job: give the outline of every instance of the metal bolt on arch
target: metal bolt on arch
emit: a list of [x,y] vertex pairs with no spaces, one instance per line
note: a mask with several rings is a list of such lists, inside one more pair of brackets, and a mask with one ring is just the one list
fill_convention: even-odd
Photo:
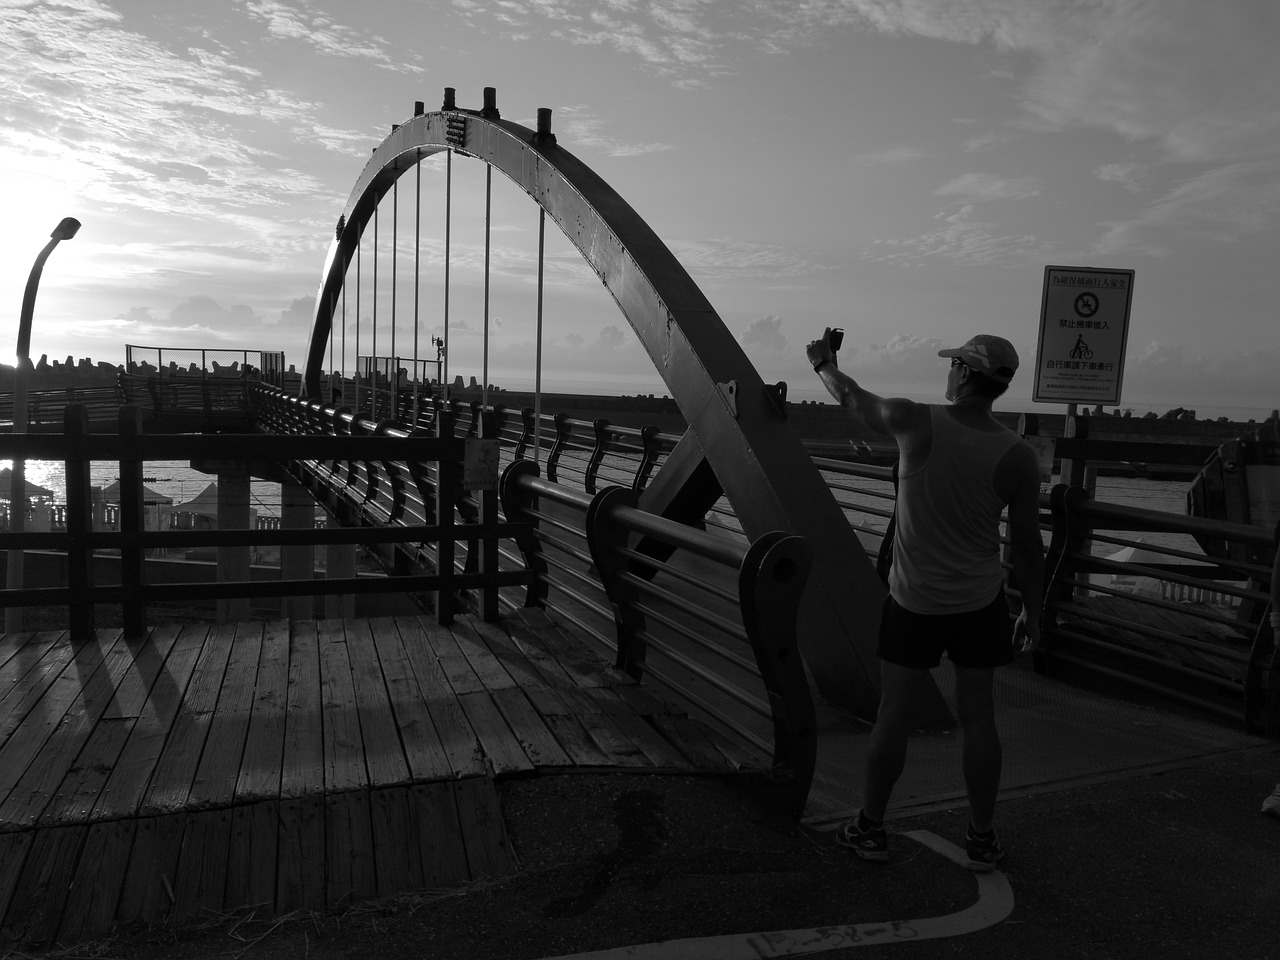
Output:
[[[347,269],[379,202],[401,176],[435,153],[449,151],[487,163],[522,189],[558,226],[600,278],[643,345],[690,428],[649,486],[642,506],[654,513],[679,514],[679,503],[695,503],[704,512],[722,488],[749,538],[780,530],[806,537],[814,547],[814,563],[800,619],[801,649],[818,690],[827,699],[868,718],[874,716],[879,697],[874,648],[884,590],[864,550],[785,415],[785,389],[766,385],[724,323],[674,255],[634,209],[593,171],[563,148],[551,131],[551,110],[538,109],[536,130],[500,118],[493,88],[486,88],[483,110],[458,109],[448,87],[441,110],[426,114],[420,101],[412,118],[396,126],[373,152],[350,194],[326,258],[306,358],[302,390],[305,397],[320,399],[324,356]],[[708,492],[708,468],[718,489]]]

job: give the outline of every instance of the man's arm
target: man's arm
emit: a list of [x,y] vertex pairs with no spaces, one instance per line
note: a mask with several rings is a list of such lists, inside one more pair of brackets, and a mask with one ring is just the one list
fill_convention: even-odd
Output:
[[1040,643],[1044,588],[1044,552],[1039,523],[1039,467],[1035,452],[1025,443],[1018,443],[1001,466],[1007,469],[1012,491],[1008,505],[1008,525],[1013,573],[1022,597],[1023,608],[1015,627],[1015,636],[1025,636],[1023,652],[1033,651]]
[[869,428],[881,434],[896,436],[909,430],[917,423],[919,405],[905,398],[884,398],[863,388],[851,377],[839,370],[829,344],[831,328],[826,328],[821,339],[813,341],[807,346],[807,356],[825,387],[835,400],[855,415]]

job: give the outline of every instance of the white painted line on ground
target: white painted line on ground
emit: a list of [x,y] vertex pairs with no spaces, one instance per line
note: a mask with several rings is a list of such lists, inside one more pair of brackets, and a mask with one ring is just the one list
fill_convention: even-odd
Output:
[[[995,871],[975,874],[978,890],[978,901],[964,910],[945,916],[916,920],[826,926],[809,929],[682,939],[562,956],[546,960],[757,960],[761,958],[792,957],[840,949],[959,936],[995,925],[1008,917],[1014,906],[1012,890],[1004,873]],[[902,834],[964,867],[967,862],[964,851],[931,832],[920,830]]]

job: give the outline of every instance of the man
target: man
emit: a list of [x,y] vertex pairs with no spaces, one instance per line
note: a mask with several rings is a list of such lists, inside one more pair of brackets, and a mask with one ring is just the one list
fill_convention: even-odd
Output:
[[[866,762],[863,805],[856,816],[839,828],[836,839],[865,859],[885,861],[889,855],[883,820],[891,792],[904,767],[912,708],[944,650],[955,666],[957,711],[963,732],[963,770],[971,814],[966,846],[969,868],[988,872],[1005,855],[992,824],[1003,758],[992,706],[994,668],[1012,663],[1014,636],[1022,637],[1024,652],[1039,644],[1044,570],[1038,511],[1040,482],[1038,460],[1031,446],[992,417],[992,404],[1006,389],[1020,362],[1012,344],[1000,337],[979,334],[960,347],[938,352],[951,360],[945,395],[950,406],[918,403],[904,398],[883,398],[868,391],[837,368],[828,329],[807,347],[808,358],[831,395],[874,431],[894,437],[899,449],[899,484],[891,568],[877,651],[881,668],[881,699]],[[999,524],[1007,506],[1014,576],[1024,604],[1016,624],[1011,629],[1003,585]]]

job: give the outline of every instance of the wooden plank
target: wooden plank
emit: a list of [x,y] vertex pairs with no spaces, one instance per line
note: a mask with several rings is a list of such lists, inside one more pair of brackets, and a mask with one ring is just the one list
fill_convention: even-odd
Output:
[[49,645],[29,668],[13,679],[0,700],[0,750],[7,748],[14,735],[25,726],[28,717],[39,703],[44,710],[42,702],[48,691],[85,643],[65,641]]
[[574,766],[605,767],[610,765],[610,760],[600,748],[579,719],[560,696],[562,692],[548,688],[531,687],[525,690],[531,701]]
[[173,918],[178,920],[195,917],[209,912],[220,913],[223,908],[232,820],[231,809],[225,808],[191,813],[187,817],[175,879],[173,883],[174,893]]
[[513,634],[519,633],[525,636],[558,664],[578,687],[609,686],[618,683],[623,675],[607,666],[595,652],[587,649],[571,639],[541,611],[530,608],[520,608],[517,613],[521,626],[513,624]]
[[53,680],[73,655],[75,646],[65,640],[65,632],[50,631],[35,634],[0,670],[0,744],[4,743],[11,734],[22,722],[31,708],[43,694],[44,687]]
[[0,930],[7,921],[7,913],[24,866],[26,857],[34,837],[34,832],[25,831],[20,833],[0,833]]
[[[7,677],[3,672],[8,670],[10,662],[26,651],[28,658],[33,651],[29,650],[30,645],[40,634],[35,631],[20,632],[0,635],[0,679],[5,680],[5,690],[8,686]],[[22,659],[20,658],[15,666],[22,668]],[[47,632],[43,635],[47,638],[56,634]],[[46,639],[45,643],[51,642]]]
[[[547,676],[530,659],[500,623],[490,623],[468,615],[456,619],[454,625],[456,636],[459,623],[463,623],[487,648],[494,659],[499,663],[515,684],[523,689],[551,686]],[[569,679],[561,672],[566,684]]]
[[448,630],[435,624],[428,618],[396,618],[396,624],[408,660],[452,770],[458,776],[476,775],[484,771],[483,755],[478,738],[453,692],[436,657],[430,638]]
[[458,700],[488,760],[496,774],[531,772],[536,768],[525,752],[489,693],[482,691],[459,695]]
[[419,687],[395,621],[390,618],[380,618],[372,623],[371,635],[381,663],[390,705],[402,742],[411,779],[419,781],[451,777],[452,771],[449,757],[441,740],[425,698]]
[[435,783],[414,785],[410,790],[412,830],[409,845],[415,849],[426,889],[459,885],[471,879],[453,782],[441,781]]
[[324,754],[318,624],[312,621],[293,623],[290,644],[284,742],[280,791],[282,799],[307,796],[321,790],[324,784]]
[[[449,628],[442,628],[437,625],[434,630],[428,631],[430,644],[435,653],[450,689],[457,695],[482,692],[486,690],[485,682],[476,672]],[[421,622],[426,618],[418,618]]]
[[90,815],[91,819],[114,819],[136,815],[170,730],[180,711],[187,686],[208,633],[208,627],[190,626],[183,628],[158,674],[145,704],[136,721],[128,731],[128,738],[102,789]]
[[0,934],[0,940],[23,950],[44,950],[51,946],[58,929],[74,873],[89,829],[84,825],[36,830]]
[[160,815],[176,812],[186,807],[210,726],[214,716],[234,637],[236,624],[219,624],[210,632],[195,667],[187,692],[153,772],[151,781],[143,798],[140,812],[144,815]]
[[43,811],[85,745],[94,725],[114,698],[116,680],[129,669],[130,653],[119,640],[119,631],[101,633],[81,648],[75,660],[75,669],[66,668],[49,687],[39,709],[32,714],[0,751],[0,824],[17,829],[32,826]]
[[301,909],[319,911],[325,908],[325,829],[324,798],[312,796],[305,799],[282,800],[279,805],[279,822],[276,893],[276,913],[281,914]]
[[74,875],[56,939],[60,944],[74,944],[87,940],[103,938],[111,933],[127,870],[135,829],[135,820],[125,820],[89,824],[86,841]]
[[187,802],[189,807],[201,809],[230,804],[234,799],[251,713],[263,636],[262,625],[254,623],[237,623],[235,627],[229,658],[213,713],[208,717],[208,731]]
[[649,720],[664,736],[667,740],[681,751],[698,770],[721,771],[732,769],[730,764],[701,727],[690,718],[669,713],[651,715]]
[[[12,807],[7,815],[19,822],[53,825],[87,820],[133,726],[144,707],[153,682],[180,629],[170,625],[139,641],[119,639],[106,657],[107,689],[86,688],[83,709],[73,710],[53,742],[57,749],[44,749],[32,766],[41,770],[40,778],[20,785],[15,794],[23,792],[34,802],[20,810]],[[84,741],[74,757],[69,748]]]
[[288,621],[273,621],[264,627],[244,752],[235,789],[236,802],[277,799],[280,795],[285,744],[286,708],[288,702],[290,629]]
[[370,792],[370,811],[373,841],[372,846],[378,897],[385,898],[423,888],[425,884],[421,861],[411,840],[413,836],[413,810],[410,790],[406,785],[374,790]]
[[372,853],[373,837],[368,790],[355,790],[324,797],[326,902],[330,909],[348,906],[357,901],[373,898],[377,895],[377,882]]
[[225,891],[221,909],[228,912],[252,908],[254,916],[273,916],[276,893],[277,847],[280,815],[278,801],[270,800],[235,807],[232,811],[232,821],[228,847]]
[[464,616],[455,619],[451,626],[452,637],[459,651],[465,658],[475,676],[480,682],[485,690],[492,691],[509,689],[517,686],[517,682],[477,631],[473,622]]
[[562,767],[571,765],[570,757],[523,691],[514,687],[510,689],[492,691],[490,695],[502,714],[524,753],[536,767]]
[[116,914],[117,921],[126,924],[157,922],[169,914],[173,901],[176,874],[185,827],[186,814],[142,818],[136,822],[134,840]]
[[506,832],[498,796],[492,777],[467,777],[453,783],[462,834],[471,880],[502,876],[514,870],[515,861]]
[[395,629],[387,617],[375,621],[361,620],[346,622],[347,652],[349,656],[369,784],[374,787],[408,783],[410,776],[405,751],[390,702],[390,695],[378,655],[378,649],[373,637],[374,623],[380,624],[378,629]]
[[354,687],[343,622],[339,620],[326,620],[318,622],[318,635],[321,669],[321,694],[324,756],[324,786],[326,792],[348,791],[367,786],[368,780]]
[[[632,709],[628,701],[611,689],[601,688],[586,692],[600,707],[602,721],[614,725],[634,743],[655,767],[683,770],[693,768],[690,760],[667,740],[646,718]],[[593,716],[592,711],[584,709],[580,716]]]

